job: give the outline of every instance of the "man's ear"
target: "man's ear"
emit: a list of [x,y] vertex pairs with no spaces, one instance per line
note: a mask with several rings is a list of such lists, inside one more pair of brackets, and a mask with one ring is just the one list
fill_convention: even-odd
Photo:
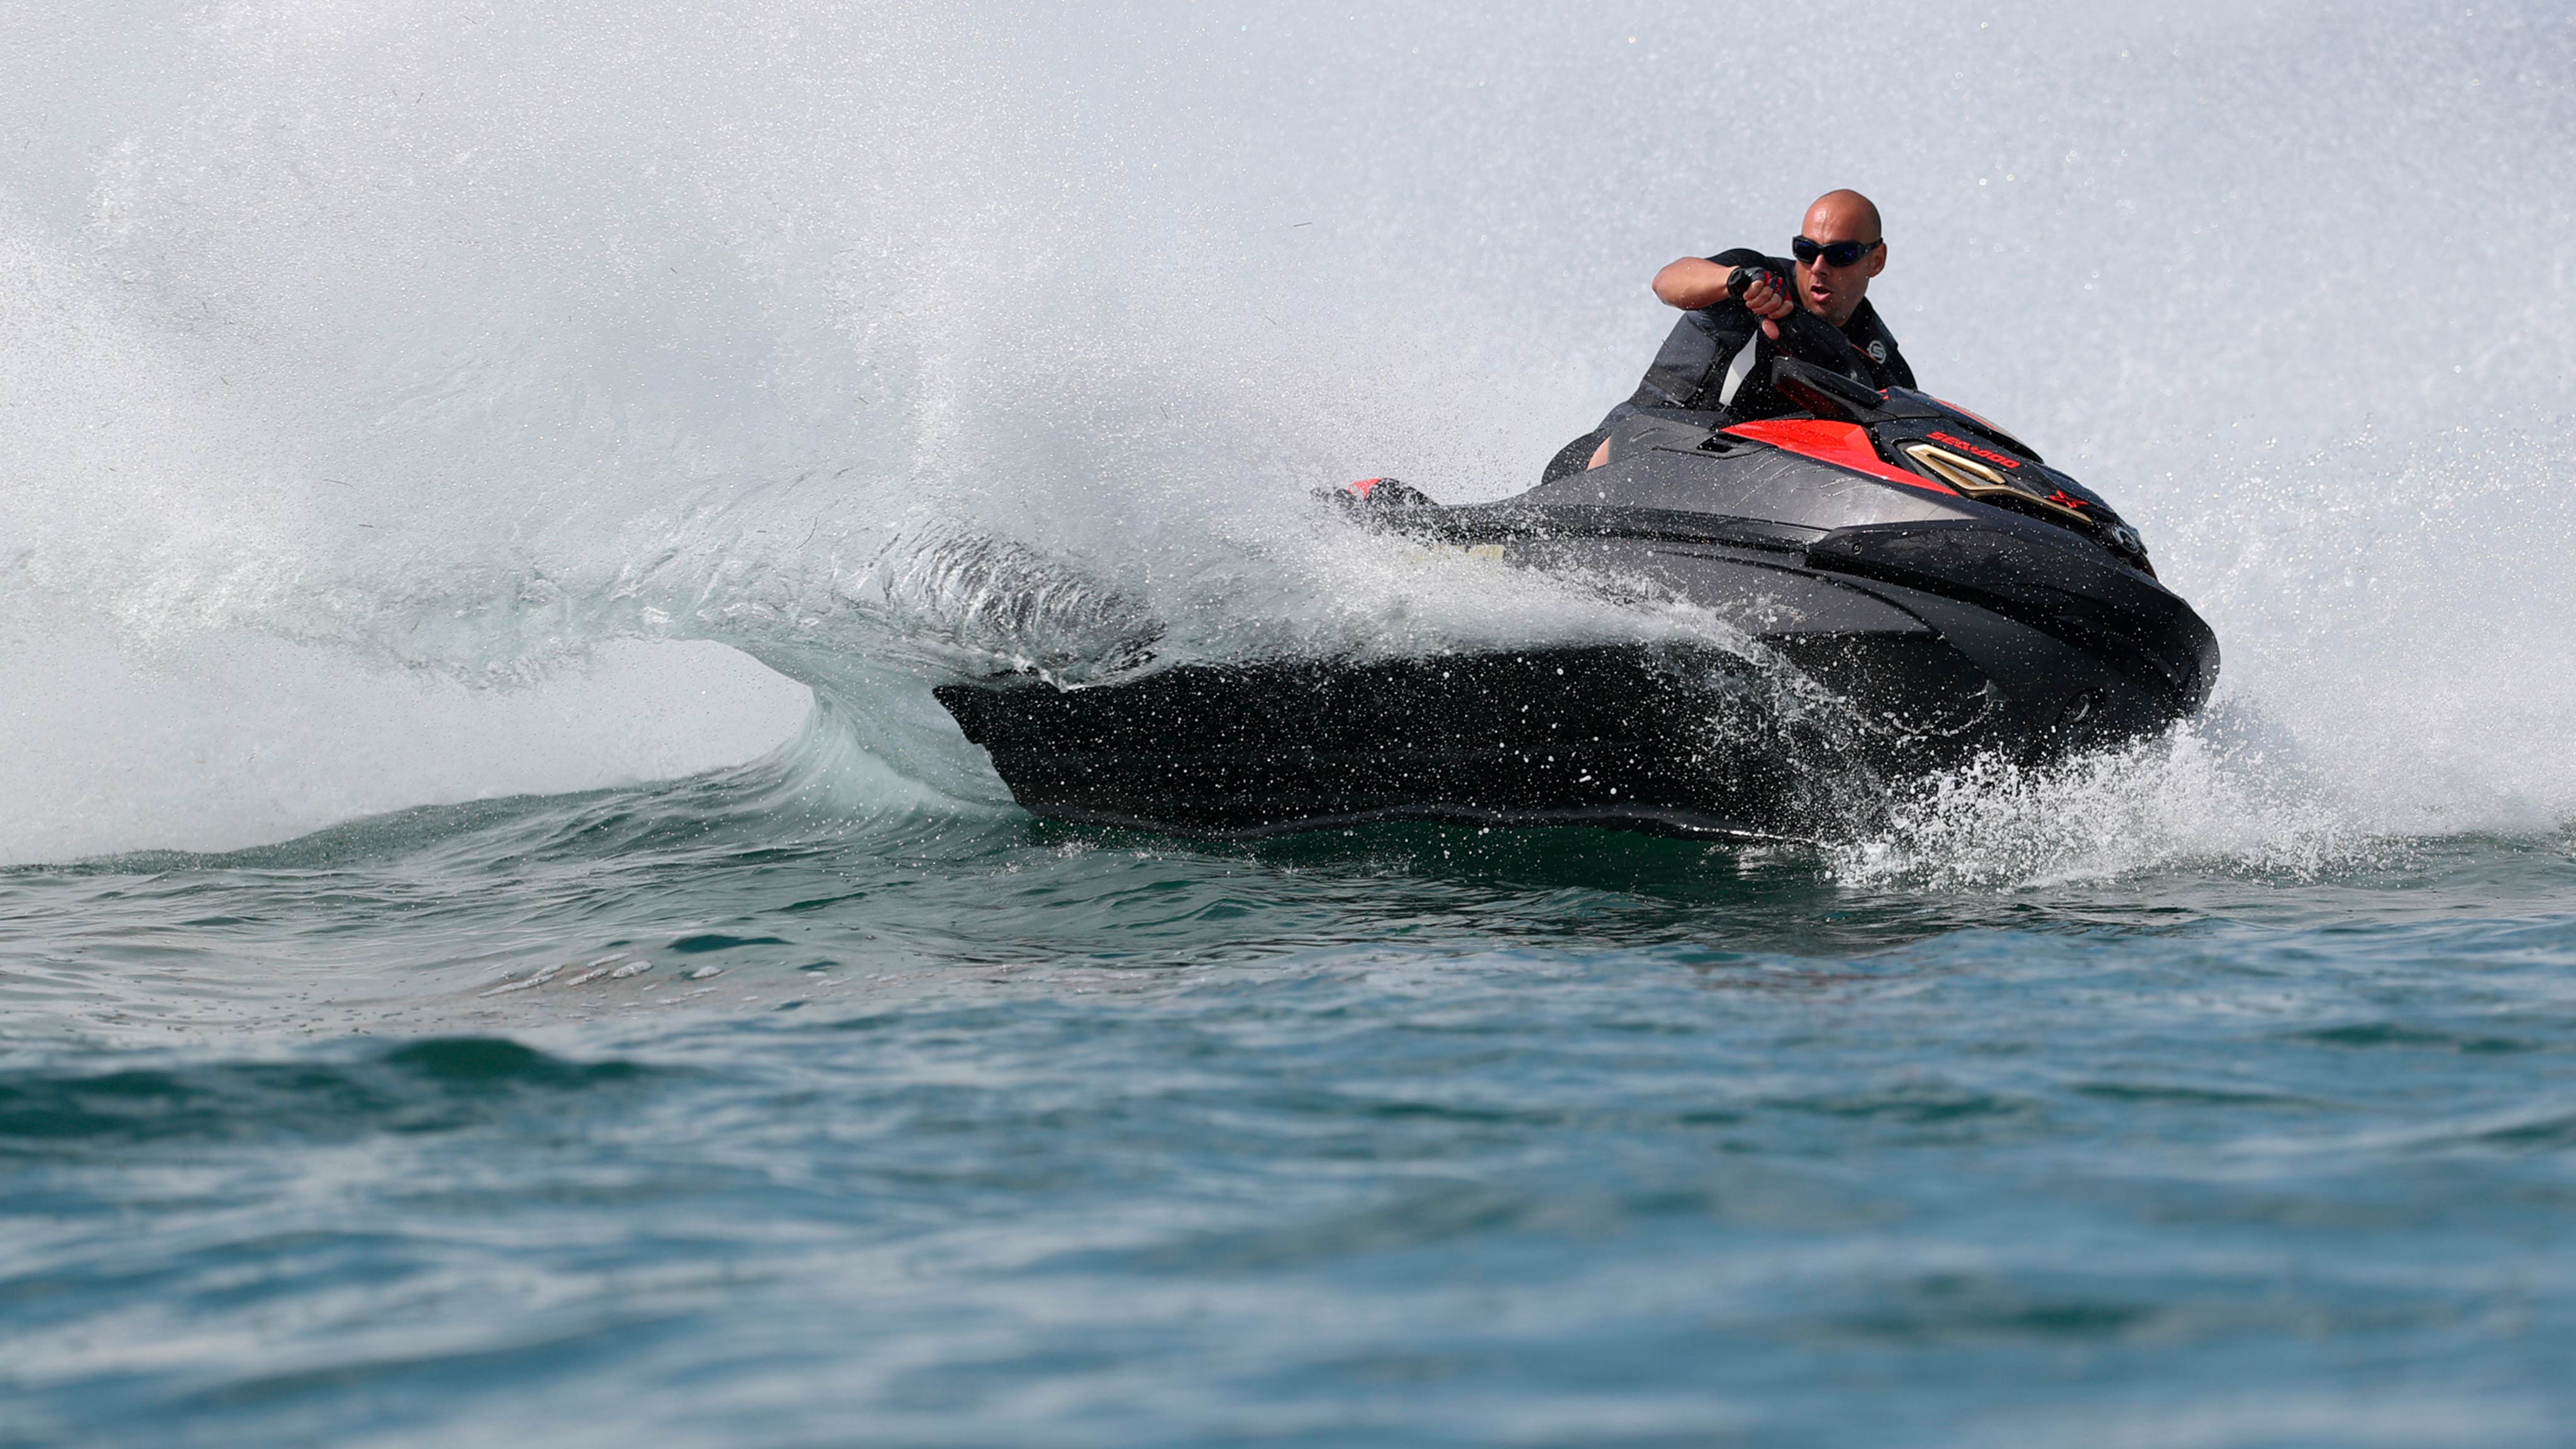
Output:
[[1887,258],[1887,247],[1883,240],[1873,251],[1867,275],[1874,279],[1884,270]]

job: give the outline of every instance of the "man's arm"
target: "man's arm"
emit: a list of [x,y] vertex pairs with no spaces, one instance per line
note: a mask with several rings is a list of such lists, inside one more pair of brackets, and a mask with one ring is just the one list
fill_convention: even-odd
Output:
[[[1738,268],[1710,258],[1684,257],[1669,264],[1657,273],[1651,285],[1660,302],[1684,310],[1700,310],[1728,300],[1730,284]],[[1790,299],[1779,290],[1757,281],[1744,296],[1745,305],[1763,322],[1764,333],[1776,341],[1779,336],[1778,321],[1796,309]]]
[[1671,262],[1655,275],[1651,286],[1658,299],[1666,305],[1684,310],[1696,310],[1714,305],[1725,299],[1735,268],[1701,257],[1684,257]]

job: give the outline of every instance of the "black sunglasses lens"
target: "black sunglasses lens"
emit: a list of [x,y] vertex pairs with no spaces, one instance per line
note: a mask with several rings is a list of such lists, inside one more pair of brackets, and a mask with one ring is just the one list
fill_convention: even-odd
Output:
[[1854,265],[1868,249],[1866,244],[1848,240],[1827,244],[1819,244],[1802,236],[1794,240],[1792,246],[1793,255],[1799,262],[1812,264],[1820,257],[1828,264],[1838,268]]

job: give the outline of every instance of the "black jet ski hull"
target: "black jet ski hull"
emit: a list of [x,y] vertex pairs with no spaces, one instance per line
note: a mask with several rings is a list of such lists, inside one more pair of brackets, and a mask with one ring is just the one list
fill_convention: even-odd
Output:
[[1730,837],[1817,839],[1870,829],[1902,782],[1990,755],[2030,764],[2161,730],[2200,708],[2217,677],[2217,645],[2197,615],[2098,531],[1975,500],[1933,482],[1877,475],[1781,447],[1682,426],[1675,446],[1635,446],[1626,459],[1494,506],[1387,506],[1368,520],[1434,547],[1562,578],[1616,596],[1686,600],[1724,622],[1726,639],[1654,639],[1469,651],[1385,661],[1313,660],[1168,668],[1116,683],[1067,690],[1029,676],[941,686],[935,693],[1025,806],[1038,815],[1214,835],[1250,835],[1399,818],[1502,824],[1571,823]]
[[1068,691],[1026,682],[1003,687],[949,686],[937,691],[971,740],[984,746],[1021,804],[1039,815],[1221,835],[1247,835],[1403,818],[1498,824],[1578,823],[1683,833],[1777,835],[1832,808],[1815,787],[1832,779],[1800,769],[1798,748],[1750,741],[1752,731],[1779,728],[1761,682],[1734,655],[1684,646],[1611,645],[1342,664],[1298,663],[1262,668],[1175,668],[1120,686]]

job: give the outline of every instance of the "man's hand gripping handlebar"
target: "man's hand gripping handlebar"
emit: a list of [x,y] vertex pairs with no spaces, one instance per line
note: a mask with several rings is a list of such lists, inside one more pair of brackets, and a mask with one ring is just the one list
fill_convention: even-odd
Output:
[[1795,310],[1785,281],[1763,267],[1737,267],[1728,281],[1728,295],[1742,302],[1761,322],[1765,334],[1775,342],[1780,338],[1779,323]]

